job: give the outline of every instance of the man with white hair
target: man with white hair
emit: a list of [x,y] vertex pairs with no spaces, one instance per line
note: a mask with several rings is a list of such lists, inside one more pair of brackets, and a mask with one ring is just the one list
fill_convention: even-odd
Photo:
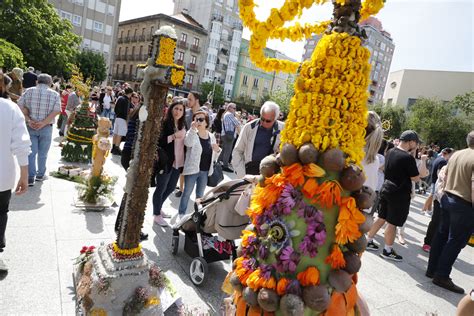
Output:
[[60,112],[61,105],[59,93],[51,89],[52,79],[50,75],[46,74],[40,74],[37,81],[38,85],[30,88],[26,90],[18,101],[18,104],[24,113],[32,144],[31,148],[31,152],[28,158],[29,162],[29,167],[28,185],[33,186],[36,181],[43,181],[46,177],[46,162],[52,139],[52,127],[55,118]]
[[245,124],[234,148],[232,162],[238,177],[241,178],[246,174],[259,175],[259,163],[264,157],[277,152],[280,145],[280,132],[284,127],[284,123],[277,120],[280,113],[280,108],[275,102],[267,101],[262,106],[260,112],[260,119],[255,120]]

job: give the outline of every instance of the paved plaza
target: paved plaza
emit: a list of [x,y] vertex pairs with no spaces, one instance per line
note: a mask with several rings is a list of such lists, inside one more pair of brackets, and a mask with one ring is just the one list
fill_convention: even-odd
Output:
[[[114,224],[118,208],[108,209],[102,212],[86,212],[72,206],[76,193],[75,183],[51,177],[43,183],[37,182],[24,196],[12,198],[11,209],[7,231],[7,246],[1,256],[9,266],[9,274],[0,276],[0,315],[75,315],[75,297],[72,278],[73,260],[83,245],[98,245],[102,242],[108,243],[115,239]],[[420,249],[429,219],[420,213],[425,197],[417,196],[413,202],[405,231],[407,244],[403,246],[396,243],[395,248],[404,258],[403,262],[397,263],[380,258],[377,253],[366,251],[362,258],[362,268],[359,275],[358,289],[368,302],[372,315],[455,315],[456,305],[463,296],[449,292],[432,284],[424,275],[429,255]],[[149,239],[141,244],[149,260],[155,261],[167,274],[178,293],[193,315],[198,311],[207,312],[211,315],[220,315],[221,302],[225,295],[220,290],[222,282],[230,268],[230,262],[222,262],[211,264],[209,269],[210,277],[201,288],[194,287],[188,276],[191,259],[182,249],[184,241],[182,237],[177,256],[171,255],[171,229],[152,225],[153,218],[151,198],[154,189],[150,189],[149,198],[144,227],[144,231],[149,234]],[[466,247],[458,257],[451,276],[455,282],[466,290],[474,287],[474,248]],[[108,157],[105,169],[108,173],[120,177],[115,189],[115,201],[120,202],[125,181],[125,173],[120,164],[120,156]],[[48,161],[49,171],[56,170],[61,163],[56,130]],[[175,222],[179,200],[173,196],[166,202],[165,209],[173,214],[171,223]],[[177,310],[172,308],[165,315],[175,315]],[[376,238],[379,243],[383,241],[380,233]]]

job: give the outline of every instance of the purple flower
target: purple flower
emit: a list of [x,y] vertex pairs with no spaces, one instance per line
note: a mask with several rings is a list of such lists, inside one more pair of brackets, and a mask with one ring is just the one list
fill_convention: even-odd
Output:
[[242,265],[246,270],[250,270],[253,271],[256,264],[256,260],[254,258],[250,258],[242,261]]
[[276,265],[276,269],[280,272],[289,272],[291,273],[295,272],[297,266],[300,260],[300,255],[296,252],[294,250],[291,246],[286,246],[288,247],[283,248],[280,254]]
[[272,273],[273,267],[272,265],[260,264],[259,269],[260,267],[261,273],[260,273],[267,281],[270,278]]
[[293,294],[301,297],[302,295],[302,291],[301,286],[298,280],[293,280],[287,285],[286,289],[286,293],[289,294]]
[[309,236],[305,236],[303,240],[300,244],[299,246],[299,250],[304,254],[307,255],[312,258],[316,256],[318,252],[317,245]]
[[295,190],[293,186],[290,184],[286,184],[278,200],[279,209],[281,210],[283,215],[289,215],[291,212],[291,210],[301,198],[301,195],[299,191]]
[[268,257],[269,251],[267,246],[265,245],[260,245],[259,249],[258,250],[258,254],[260,258],[264,260]]
[[311,237],[317,244],[319,246],[320,246],[325,243],[326,237],[326,233],[324,224],[316,222],[312,222],[307,224],[307,236]]

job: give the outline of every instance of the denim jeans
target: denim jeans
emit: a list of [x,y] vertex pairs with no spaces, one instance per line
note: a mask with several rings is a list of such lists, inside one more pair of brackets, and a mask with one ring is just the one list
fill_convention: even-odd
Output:
[[179,170],[172,167],[170,172],[156,175],[156,184],[155,191],[153,195],[153,215],[160,215],[163,203],[174,190],[178,181],[180,174]]
[[8,191],[4,191],[0,192],[0,252],[3,251],[3,247],[4,249],[6,243],[5,238],[5,233],[8,217],[9,205],[11,197],[11,190],[6,190]]
[[111,108],[108,109],[104,109],[102,112],[101,116],[107,118],[109,118],[110,120]]
[[466,245],[474,229],[474,211],[470,203],[452,195],[446,194],[441,198],[441,222],[438,230],[432,242],[427,271],[443,278],[449,277],[454,263],[459,253]]
[[186,214],[188,204],[190,197],[195,185],[197,184],[196,189],[196,198],[201,198],[207,185],[208,177],[208,171],[201,171],[197,173],[190,175],[185,175],[184,178],[185,183],[184,184],[184,188],[183,192],[179,206],[179,214]]
[[52,137],[52,125],[48,125],[39,130],[35,130],[28,127],[28,131],[30,135],[31,144],[31,152],[28,158],[29,162],[28,171],[29,169],[29,180],[33,179],[37,176],[42,177],[46,174],[46,164],[47,158],[51,143]]

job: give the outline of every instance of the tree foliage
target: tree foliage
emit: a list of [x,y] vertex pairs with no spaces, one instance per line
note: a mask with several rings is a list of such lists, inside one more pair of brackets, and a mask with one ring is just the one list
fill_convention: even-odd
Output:
[[466,94],[456,96],[451,103],[456,109],[458,109],[463,112],[468,116],[473,116],[474,114],[474,91],[470,91],[472,92],[464,93]]
[[385,137],[389,139],[393,139],[398,138],[405,129],[406,129],[407,119],[404,107],[400,106],[385,106],[382,104],[377,104],[370,107],[369,109],[375,111],[380,117],[383,123],[384,133]]
[[93,82],[97,82],[97,83],[101,82],[105,80],[107,75],[107,71],[106,62],[102,54],[87,50],[85,50],[80,52],[77,56],[77,64],[81,73],[83,74],[85,80],[89,79]]
[[283,89],[279,89],[270,93],[269,100],[273,101],[279,105],[280,107],[281,112],[288,113],[289,111],[291,99],[293,97],[294,93],[294,81],[295,81],[294,77],[290,76],[289,76],[287,80],[285,81],[286,87]]
[[14,44],[20,48],[27,63],[42,71],[55,75],[61,75],[70,70],[70,66],[74,61],[81,38],[72,32],[72,25],[69,21],[61,19],[54,9],[53,5],[49,4],[47,0],[2,0],[0,4],[0,31],[1,37]]
[[0,38],[0,68],[3,68],[4,71],[8,71],[15,67],[25,68],[25,65],[23,55],[20,49],[15,45],[5,40]]
[[[213,86],[214,84],[211,80],[210,82],[203,82],[200,86],[200,91],[201,95],[200,100],[200,104],[204,104],[206,101],[212,97]],[[220,107],[220,106],[224,104],[224,89],[222,85],[216,82],[215,85],[213,101],[212,104],[214,108]]]
[[432,143],[436,143],[442,147],[452,147],[460,149],[465,147],[465,138],[470,129],[470,123],[466,115],[459,115],[456,106],[452,103],[444,103],[438,100],[420,98],[412,107],[408,117],[408,128],[415,130],[426,144]]

